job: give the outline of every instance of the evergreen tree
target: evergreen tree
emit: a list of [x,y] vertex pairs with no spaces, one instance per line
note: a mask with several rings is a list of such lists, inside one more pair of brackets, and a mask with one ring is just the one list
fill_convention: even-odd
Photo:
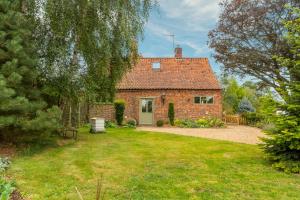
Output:
[[290,69],[291,74],[291,78],[289,82],[286,86],[288,94],[285,98],[286,99],[286,103],[280,105],[278,109],[283,112],[280,114],[274,116],[275,129],[269,132],[269,138],[264,139],[265,143],[264,148],[269,158],[273,162],[273,166],[281,170],[288,172],[300,173],[300,9],[293,9],[293,15],[297,16],[295,20],[288,21],[285,23],[288,33],[286,38],[289,44],[291,57],[278,57],[277,60],[282,66],[285,66]]
[[249,101],[250,101],[251,105],[253,108],[257,107],[258,101],[257,95],[257,91],[255,87],[255,83],[249,81],[244,83],[243,85],[240,85],[235,78],[231,77],[228,78],[225,74],[222,78],[223,92],[223,99],[222,104],[223,102],[223,108],[226,114],[235,114],[239,112],[239,105],[243,98],[245,98]]
[[253,107],[251,103],[248,99],[249,98],[244,97],[240,102],[238,106],[238,109],[239,113],[242,113],[255,112],[255,108]]
[[168,116],[170,124],[173,126],[175,125],[175,121],[174,123],[175,118],[174,103],[170,102],[172,103],[169,103],[168,112]]
[[38,73],[37,72],[37,62],[34,44],[31,29],[32,27],[29,18],[22,12],[23,6],[22,1],[18,0],[0,0],[0,85],[0,136],[7,138],[12,136],[17,133],[41,133],[51,131],[56,128],[57,128],[59,112],[58,108],[52,108],[45,112],[41,111],[46,108],[46,103],[42,100],[37,82]]

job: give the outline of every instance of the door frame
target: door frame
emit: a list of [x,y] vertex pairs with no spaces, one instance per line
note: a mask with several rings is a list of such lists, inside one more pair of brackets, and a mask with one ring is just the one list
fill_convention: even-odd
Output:
[[[155,97],[139,97],[139,110],[138,108],[139,112],[139,118],[138,116],[139,120],[139,124],[142,125],[152,125],[154,124],[154,120],[155,104]],[[141,107],[142,104],[141,103],[143,99],[153,100],[152,101],[152,123],[150,124],[142,124],[141,121],[142,105]]]

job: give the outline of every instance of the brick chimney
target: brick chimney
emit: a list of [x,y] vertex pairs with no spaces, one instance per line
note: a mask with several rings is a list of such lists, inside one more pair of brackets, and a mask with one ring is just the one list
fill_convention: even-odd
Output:
[[182,58],[182,48],[178,45],[175,49],[175,58]]

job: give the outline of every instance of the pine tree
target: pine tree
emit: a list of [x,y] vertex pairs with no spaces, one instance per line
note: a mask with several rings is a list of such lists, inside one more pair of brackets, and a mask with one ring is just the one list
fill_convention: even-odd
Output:
[[51,131],[57,127],[58,123],[59,112],[58,108],[52,108],[45,112],[42,111],[46,108],[46,103],[42,100],[39,86],[38,88],[37,79],[38,78],[36,53],[32,36],[30,19],[22,12],[23,5],[21,0],[0,0],[0,136],[6,138],[15,136],[15,134],[26,133],[41,133]]
[[240,102],[238,106],[238,109],[239,113],[255,112],[255,109],[251,103],[248,99],[249,98],[244,97],[243,98]]
[[286,38],[290,48],[290,53],[293,58],[283,57],[277,57],[277,60],[280,64],[289,68],[291,72],[290,82],[286,86],[288,89],[288,94],[286,103],[280,105],[279,110],[283,111],[282,114],[275,115],[273,119],[275,124],[275,129],[269,132],[269,137],[263,140],[265,141],[264,149],[267,154],[269,159],[273,162],[273,166],[278,169],[283,170],[287,172],[300,173],[300,9],[298,8],[293,9],[293,14],[298,17],[294,20],[288,21],[285,23],[288,33]]

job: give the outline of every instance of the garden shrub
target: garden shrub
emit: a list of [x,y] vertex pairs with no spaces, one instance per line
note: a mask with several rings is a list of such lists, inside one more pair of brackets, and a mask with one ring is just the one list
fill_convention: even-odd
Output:
[[255,112],[255,109],[252,104],[248,99],[249,98],[244,97],[240,102],[238,106],[238,112],[240,113],[251,112]]
[[195,120],[187,119],[181,120],[177,119],[176,122],[176,126],[183,128],[200,128],[200,124],[199,126]]
[[209,125],[209,127],[219,127],[220,128],[225,126],[225,124],[221,119],[217,118],[210,118],[208,119]]
[[246,119],[248,125],[256,126],[257,124],[263,120],[263,117],[262,116],[255,112],[245,112],[247,113],[243,113],[242,116],[243,117]]
[[137,123],[135,119],[131,119],[127,120],[127,124],[126,122],[127,127],[131,128],[135,128],[137,125]]
[[171,125],[174,126],[175,124],[174,125],[175,114],[174,107],[174,103],[169,103],[168,112],[168,117]]
[[3,200],[9,200],[10,198],[10,196],[15,189],[15,183],[11,181],[7,181],[1,177],[0,178],[0,199]]
[[116,120],[118,125],[122,125],[124,118],[125,102],[124,100],[116,100],[114,103],[115,110],[116,114]]
[[182,120],[178,119],[175,120],[175,126],[183,128],[202,128],[219,127],[224,127],[224,125],[225,125],[223,121],[217,118],[201,118],[197,120],[186,119]]
[[11,162],[10,161],[8,158],[1,158],[0,156],[0,173],[5,171],[9,166]]
[[105,128],[116,128],[117,126],[114,122],[107,120],[105,122]]
[[156,123],[157,127],[162,127],[164,125],[164,121],[162,120],[158,120]]
[[177,118],[174,122],[174,125],[178,127],[180,127],[182,124],[182,120],[178,119]]
[[201,118],[197,120],[196,121],[196,122],[198,126],[198,127],[202,128],[211,127],[210,121],[206,119],[202,118]]
[[263,131],[268,132],[273,132],[274,131],[276,127],[275,128],[275,124],[271,123],[263,123],[265,122],[262,123],[260,122],[255,125],[263,130]]

